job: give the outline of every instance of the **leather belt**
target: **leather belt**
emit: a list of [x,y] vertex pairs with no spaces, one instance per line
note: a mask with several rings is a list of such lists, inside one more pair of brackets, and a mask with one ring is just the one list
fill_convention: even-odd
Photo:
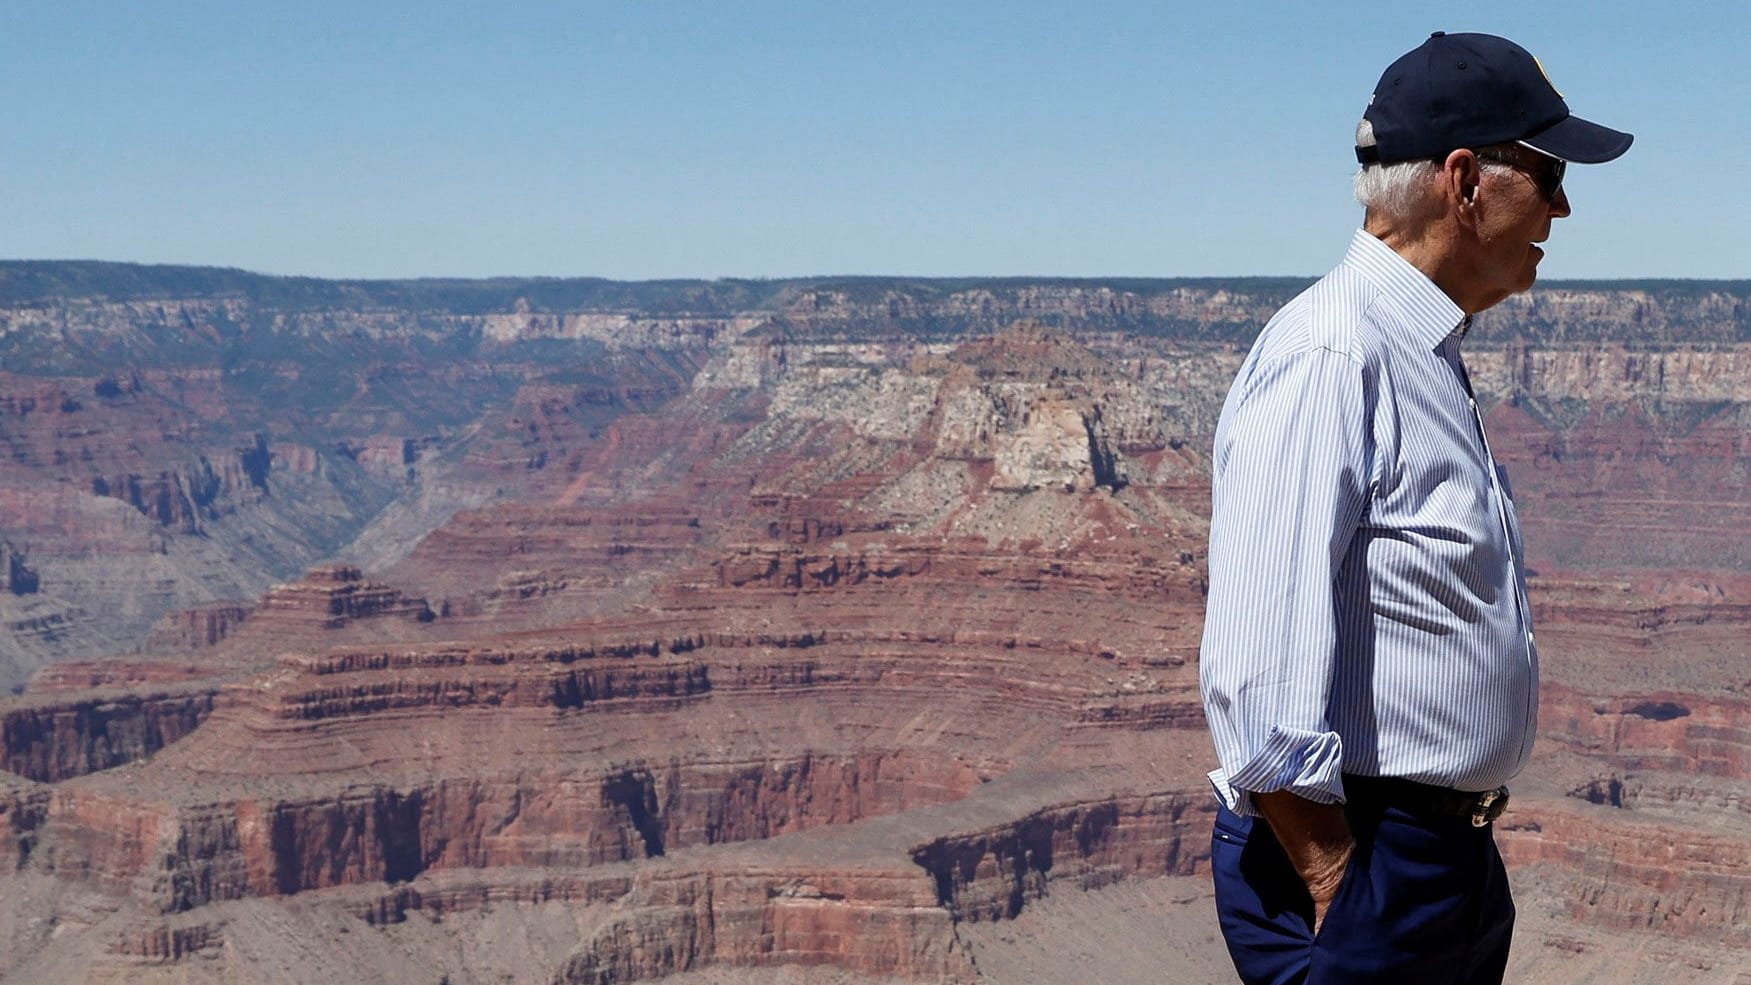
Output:
[[1485,827],[1500,817],[1505,810],[1509,799],[1508,791],[1505,786],[1482,792],[1468,792],[1435,786],[1397,777],[1375,777],[1345,774],[1343,780],[1347,799],[1353,804],[1397,807],[1415,813],[1435,814],[1469,819],[1473,827]]

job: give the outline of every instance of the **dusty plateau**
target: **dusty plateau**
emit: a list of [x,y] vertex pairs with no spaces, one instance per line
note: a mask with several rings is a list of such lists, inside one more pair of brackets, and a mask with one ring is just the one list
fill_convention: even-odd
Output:
[[[1197,695],[1211,436],[1226,386],[1263,319],[1301,285],[1290,281],[321,282],[196,269],[0,262],[0,669],[0,826],[14,846],[0,872],[0,979],[10,982],[327,983],[1175,982],[1231,981],[1208,896],[1211,753]],[[1485,317],[1465,345],[1492,437],[1516,487],[1545,672],[1538,751],[1497,830],[1521,903],[1512,981],[1751,984],[1751,285],[1730,282],[1544,286]]]

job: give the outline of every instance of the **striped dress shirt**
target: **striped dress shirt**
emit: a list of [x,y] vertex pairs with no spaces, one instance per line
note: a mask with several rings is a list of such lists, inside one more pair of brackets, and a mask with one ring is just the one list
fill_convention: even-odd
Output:
[[1220,767],[1209,775],[1218,795],[1239,814],[1254,814],[1250,794],[1286,790],[1322,804],[1344,801],[1342,774],[1394,776],[1470,791],[1492,789],[1514,776],[1528,759],[1536,724],[1537,661],[1525,592],[1520,536],[1505,473],[1494,463],[1458,348],[1469,320],[1431,280],[1375,237],[1359,230],[1342,264],[1276,313],[1256,340],[1227,397],[1215,438],[1207,610],[1200,659],[1200,684]]

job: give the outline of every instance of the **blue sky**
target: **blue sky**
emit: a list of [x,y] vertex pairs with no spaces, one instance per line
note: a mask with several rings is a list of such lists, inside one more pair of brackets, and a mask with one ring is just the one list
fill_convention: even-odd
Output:
[[1557,224],[1542,270],[1546,277],[1751,277],[1750,5],[1739,3],[1202,3],[897,3],[632,0],[614,3],[176,0],[6,0],[0,17],[0,256],[192,263],[321,276],[589,275],[626,278],[839,274],[1171,276],[1319,274],[1337,260],[1360,212],[1349,198],[1350,134],[1384,65],[1436,29],[1503,33],[1534,51],[1578,114],[1637,134],[1636,146],[1615,164],[1570,169],[1574,216]]

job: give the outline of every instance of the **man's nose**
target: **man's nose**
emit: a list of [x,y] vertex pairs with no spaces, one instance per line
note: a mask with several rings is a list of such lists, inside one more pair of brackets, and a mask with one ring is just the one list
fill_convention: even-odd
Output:
[[1571,215],[1571,204],[1565,187],[1559,187],[1555,196],[1551,202],[1550,209],[1553,218],[1562,218]]

